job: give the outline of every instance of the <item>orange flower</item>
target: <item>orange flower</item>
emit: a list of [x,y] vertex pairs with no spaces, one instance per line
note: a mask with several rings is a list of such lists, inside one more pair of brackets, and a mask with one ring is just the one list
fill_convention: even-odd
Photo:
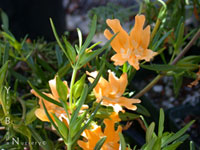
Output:
[[[112,106],[115,112],[119,112],[120,111],[124,112],[124,109],[123,111],[122,106],[126,107],[126,108],[131,110],[135,110],[138,108],[134,105],[131,104],[136,103],[140,103],[140,100],[138,99],[127,98],[122,96],[126,88],[128,82],[127,79],[127,74],[125,73],[122,74],[120,78],[117,78],[112,71],[108,71],[109,73],[109,81],[105,80],[102,76],[99,80],[99,81],[93,91],[97,99],[97,103],[98,102],[103,98],[102,105],[108,106]],[[90,73],[87,72],[87,74],[91,76],[91,77],[88,78],[91,83],[95,80],[94,79],[97,75],[97,71]],[[94,78],[91,78],[92,77]]]
[[87,140],[87,142],[82,141],[80,140],[78,141],[78,145],[85,150],[93,150],[95,146],[100,139],[105,136],[107,137],[101,149],[102,150],[115,150],[119,149],[119,139],[120,141],[119,133],[123,132],[122,131],[122,127],[120,126],[119,125],[116,131],[115,128],[115,123],[119,121],[120,121],[120,119],[116,113],[113,113],[110,117],[110,119],[104,119],[105,128],[103,133],[102,130],[100,126],[96,126],[94,129],[90,130],[86,129],[83,134],[83,135]]
[[[135,25],[132,30],[131,29],[130,35],[121,27],[120,22],[118,19],[107,19],[106,23],[107,23],[109,27],[113,30],[114,33],[118,33],[118,34],[113,40],[111,43],[112,48],[115,50],[116,54],[113,56],[111,58],[115,65],[123,65],[127,60],[137,71],[139,68],[139,61],[142,60],[150,61],[157,53],[152,51],[153,50],[148,49],[148,47],[150,40],[150,28],[149,24],[144,30],[143,28],[145,20],[145,16],[143,15],[137,15],[135,18]],[[107,28],[104,32],[105,37],[109,40],[112,38],[113,35]]]
[[[51,116],[53,119],[52,114],[52,113],[56,113],[55,114],[59,119],[63,121],[67,121],[68,123],[68,119],[65,111],[64,108],[58,106],[44,99],[40,96],[33,90],[31,90],[31,93],[35,95],[35,96],[39,98],[39,102],[40,108],[38,108],[35,112],[35,114],[40,120],[45,121],[49,121],[48,117],[47,117],[44,109],[42,103],[42,99],[46,107],[48,112]],[[51,93],[42,93],[49,97],[57,101],[59,101],[59,97],[58,93],[56,89],[56,78],[53,78],[55,79],[49,81],[49,85],[50,87]],[[63,81],[63,82],[66,86],[68,90],[68,96],[69,98],[69,94],[70,90],[66,81]],[[82,109],[87,109],[88,107],[87,105],[83,105]]]

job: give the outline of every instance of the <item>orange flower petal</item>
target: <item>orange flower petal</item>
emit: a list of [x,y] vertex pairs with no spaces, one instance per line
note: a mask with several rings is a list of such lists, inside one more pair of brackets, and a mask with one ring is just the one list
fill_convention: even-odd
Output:
[[137,70],[139,70],[140,66],[139,68],[139,60],[133,57],[131,57],[128,61],[130,65],[131,65]]
[[122,57],[121,53],[117,53],[111,57],[111,60],[115,62],[114,63],[117,67],[117,65],[122,66],[127,60],[127,59]]
[[131,110],[135,110],[138,108],[134,105],[132,104],[136,103],[140,103],[141,101],[139,99],[135,99],[123,97],[121,97],[116,100],[118,100],[118,104],[120,104],[122,106],[126,107],[126,108]]
[[59,97],[56,89],[56,76],[54,79],[49,81],[49,85],[54,98],[55,98],[57,101]]
[[119,97],[123,94],[128,83],[127,78],[127,74],[125,73],[123,73],[119,79],[115,76],[113,72],[109,71],[109,81],[112,88],[112,93],[116,96],[114,97]]
[[[117,19],[107,19],[106,21],[108,25],[113,31],[114,33],[118,33],[118,34],[113,40],[111,43],[111,45],[116,52],[118,52],[122,49],[120,48],[126,49],[129,45],[129,41],[125,40],[129,37],[127,32],[124,30],[120,24],[120,21]],[[110,30],[105,30],[104,34],[108,40],[109,39],[110,39],[112,34],[108,31]]]
[[[39,108],[37,109],[36,109],[35,113],[36,117],[40,119],[41,121],[45,121],[49,122],[48,116],[47,118],[45,111],[44,110],[44,109]],[[49,111],[50,111],[50,110],[49,109]]]
[[147,61],[150,61],[153,57],[157,55],[158,53],[153,51],[149,49],[146,49],[143,54],[143,59]]
[[135,45],[134,41],[135,42],[139,44],[140,44],[141,40],[141,33],[143,29],[143,27],[145,20],[145,16],[143,15],[136,15],[135,20],[135,24],[133,28],[130,33],[130,38],[133,45]]
[[142,37],[141,46],[144,48],[142,49],[147,49],[150,41],[150,26],[148,25],[143,31],[141,35],[142,36],[141,39]]

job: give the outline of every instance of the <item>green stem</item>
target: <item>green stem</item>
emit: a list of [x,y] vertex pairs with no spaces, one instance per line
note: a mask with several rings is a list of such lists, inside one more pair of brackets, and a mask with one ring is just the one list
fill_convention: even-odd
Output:
[[72,108],[73,110],[72,106],[73,100],[72,96],[73,92],[72,94],[72,89],[74,84],[77,71],[77,69],[75,66],[74,68],[71,80],[70,87],[70,99],[69,97],[70,106],[71,114],[72,112]]
[[67,150],[72,150],[72,146],[71,143],[69,144],[67,144]]
[[159,18],[158,18],[156,22],[156,24],[152,32],[151,37],[151,41],[152,41],[159,27],[161,22]]

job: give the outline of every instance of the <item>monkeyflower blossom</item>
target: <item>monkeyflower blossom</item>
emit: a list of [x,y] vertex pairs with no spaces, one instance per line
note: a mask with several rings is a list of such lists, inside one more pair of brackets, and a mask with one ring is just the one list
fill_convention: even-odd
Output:
[[[64,109],[65,108],[63,108],[52,103],[44,99],[40,96],[32,89],[31,92],[33,94],[37,97],[39,98],[39,102],[40,108],[36,109],[35,114],[40,120],[49,122],[48,116],[47,118],[45,111],[43,107],[42,102],[43,101],[48,112],[54,121],[52,113],[54,113],[60,120],[65,122],[65,124],[69,124],[67,123],[69,119],[68,120],[67,115]],[[50,87],[51,93],[42,93],[49,97],[59,102],[59,97],[58,93],[56,89],[56,78],[53,78],[55,79],[49,81],[49,85]],[[66,86],[68,90],[67,92],[69,98],[69,94],[70,90],[66,81],[63,81],[63,82]],[[83,105],[81,110],[86,109],[89,107],[87,105]],[[70,111],[69,112],[70,114]]]
[[[113,48],[116,53],[115,55],[111,57],[111,60],[115,62],[113,63],[116,65],[122,66],[124,63],[128,61],[130,65],[132,65],[137,71],[139,68],[139,61],[142,60],[149,61],[158,53],[151,51],[153,50],[148,49],[148,47],[150,40],[150,28],[149,24],[144,30],[143,28],[145,20],[145,16],[143,15],[136,15],[135,20],[135,24],[129,35],[122,27],[119,20],[117,19],[107,19],[106,22],[111,29],[113,30],[114,34],[118,33],[118,34],[113,40],[111,43],[112,48]],[[113,35],[107,28],[104,32],[105,37],[109,40],[112,38]]]
[[[103,100],[101,104],[107,106],[112,106],[114,110],[114,111],[118,113],[120,111],[125,112],[122,107],[124,106],[125,107],[128,109],[132,110],[136,110],[138,108],[134,105],[132,104],[136,103],[140,103],[140,101],[139,99],[127,98],[122,96],[125,91],[128,82],[127,78],[127,74],[125,73],[122,74],[120,78],[117,78],[112,71],[108,71],[109,73],[108,81],[102,77],[101,76],[96,86],[93,90],[96,98],[97,98],[97,102]],[[97,71],[93,72],[90,72],[92,73],[86,72],[86,73],[92,77],[87,78],[91,83],[93,82],[97,75]]]
[[118,134],[122,132],[122,127],[120,126],[119,125],[116,131],[115,128],[115,123],[120,121],[120,119],[117,113],[113,112],[109,119],[104,119],[105,128],[103,132],[101,127],[96,125],[91,130],[87,129],[83,132],[82,136],[87,139],[85,140],[87,141],[83,141],[79,140],[78,143],[78,145],[85,150],[92,150],[96,147],[95,146],[100,139],[105,136],[107,137],[104,143],[101,148],[101,150],[118,150],[120,146],[119,143],[120,138]]

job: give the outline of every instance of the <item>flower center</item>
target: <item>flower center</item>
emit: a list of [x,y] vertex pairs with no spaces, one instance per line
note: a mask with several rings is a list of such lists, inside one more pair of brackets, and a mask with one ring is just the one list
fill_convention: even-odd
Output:
[[121,48],[120,52],[122,56],[122,58],[127,59],[129,59],[132,52],[132,51],[129,47],[125,52],[125,50]]

